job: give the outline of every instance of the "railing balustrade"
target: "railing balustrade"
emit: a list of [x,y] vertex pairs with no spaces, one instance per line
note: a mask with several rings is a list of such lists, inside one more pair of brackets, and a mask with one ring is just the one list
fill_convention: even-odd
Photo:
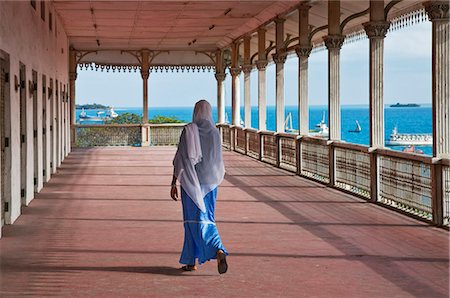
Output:
[[184,128],[185,124],[149,124],[150,132],[150,145],[155,146],[167,146],[178,145],[180,136]]
[[238,152],[246,154],[246,134],[243,128],[241,127],[234,127],[234,132],[236,136],[235,150]]
[[442,168],[443,193],[443,224],[449,226],[450,222],[450,161],[446,159],[447,163],[443,163]]
[[380,187],[379,198],[380,202],[424,218],[430,220],[432,219],[432,200],[431,157],[409,155],[389,150],[382,149],[378,153],[380,156],[380,167],[379,183]]
[[297,168],[297,135],[284,133],[280,133],[276,135],[278,135],[279,141],[279,146],[280,154],[279,152],[280,167],[293,172],[296,172]]
[[259,135],[257,130],[253,129],[246,129],[247,143],[247,155],[248,155],[254,158],[259,159],[260,157],[260,135]]
[[261,137],[261,147],[262,145],[261,152],[261,160],[274,165],[277,165],[278,163],[277,159],[278,155],[278,147],[277,138],[274,132],[262,131],[261,133],[260,131]]
[[335,187],[360,195],[368,199],[370,198],[370,155],[368,149],[368,147],[354,144],[341,143],[337,142],[333,143],[335,158]]
[[106,146],[140,146],[142,138],[141,131],[141,125],[125,124],[111,124],[109,125],[75,125],[76,141],[76,146],[79,147]]
[[150,124],[146,125],[132,124],[118,124],[96,125],[83,125],[74,125],[76,136],[76,146],[79,147],[106,146],[141,146],[143,140],[143,136],[148,129],[149,144],[153,146],[169,146],[178,144],[180,136],[185,124]]
[[320,138],[283,133],[277,133],[225,125],[217,125],[221,131],[224,147],[244,154],[325,184],[382,205],[388,206],[440,226],[449,226],[450,216],[450,159],[434,159],[430,157],[384,149],[371,149],[366,146],[346,143],[341,141],[330,141]]
[[317,138],[307,137],[303,137],[301,144],[301,161],[300,173],[305,176],[309,177],[322,182],[329,183],[329,151],[328,144],[327,140]]
[[221,134],[223,147],[227,149],[231,149],[231,130],[230,126],[221,126],[219,127]]

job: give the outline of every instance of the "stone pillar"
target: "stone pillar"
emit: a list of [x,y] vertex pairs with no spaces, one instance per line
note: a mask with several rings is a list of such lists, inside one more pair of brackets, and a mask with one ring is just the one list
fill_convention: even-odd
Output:
[[284,25],[285,19],[278,18],[275,20],[276,30],[276,52],[273,56],[273,59],[276,65],[276,132],[285,132],[285,114],[284,91],[284,64],[286,60],[287,54],[285,47],[284,40]]
[[328,104],[329,126],[329,140],[341,140],[340,99],[340,50],[342,46],[344,39],[343,35],[328,35],[324,40],[326,46],[328,50]]
[[243,125],[247,128],[251,128],[251,107],[250,86],[250,73],[252,69],[252,65],[246,65],[242,66],[242,69],[244,73],[244,117],[245,125]]
[[432,24],[432,102],[433,124],[433,156],[440,158],[450,158],[450,94],[449,90],[450,82],[450,45],[449,36],[450,32],[449,11],[449,3],[446,1],[431,1],[424,4],[427,13]]
[[308,59],[311,52],[312,48],[309,38],[310,31],[309,26],[309,10],[311,6],[303,4],[298,7],[299,19],[298,26],[299,36],[299,43],[295,50],[298,57],[298,108],[299,130],[299,135],[307,135],[309,132],[309,126],[308,87]]
[[240,78],[241,68],[237,67],[236,67],[230,69],[230,71],[232,78],[232,125],[239,126],[240,126]]
[[267,59],[266,48],[266,38],[265,40],[266,29],[262,27],[258,29],[258,61],[256,61],[256,66],[258,70],[258,130],[266,130],[266,120],[267,116],[266,105],[266,68],[268,63]]
[[222,123],[221,124],[225,122],[225,94],[224,81],[227,75],[223,72],[215,72],[215,77],[217,81],[217,105],[218,119],[218,123]]
[[[77,78],[77,72],[76,53],[74,49],[69,49],[69,78],[70,112],[70,120],[71,142],[71,146],[76,146],[76,133],[74,125],[76,124],[76,111],[75,88],[75,82]],[[61,100],[59,97],[59,95],[57,100]],[[56,164],[55,167],[56,169]]]
[[390,23],[386,21],[371,21],[364,24],[365,31],[370,41],[370,84],[369,88],[370,98],[370,146],[375,148],[384,147],[384,110],[383,87],[383,67],[384,39],[388,30]]

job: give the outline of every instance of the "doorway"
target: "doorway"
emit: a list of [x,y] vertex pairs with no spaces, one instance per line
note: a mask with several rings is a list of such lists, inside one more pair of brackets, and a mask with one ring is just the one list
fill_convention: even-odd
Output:
[[19,77],[20,83],[20,146],[20,154],[21,188],[21,200],[23,205],[26,205],[27,189],[27,165],[28,161],[27,156],[27,114],[26,91],[26,70],[24,64],[20,63]]
[[42,173],[43,181],[45,182],[49,181],[46,179],[47,175],[46,171],[47,169],[47,160],[48,158],[47,153],[47,149],[48,147],[46,134],[47,124],[47,120],[46,122],[47,116],[46,110],[47,108],[47,100],[46,91],[47,87],[46,80],[46,76],[42,74],[42,148],[43,169]]
[[38,110],[37,87],[38,73],[34,70],[32,70],[32,85],[31,85],[33,105],[33,145],[34,151],[33,149],[34,163],[34,191],[36,194],[39,190],[39,183],[40,179],[39,172],[39,155],[38,132]]
[[10,199],[6,190],[6,182],[9,181],[8,176],[11,172],[6,171],[10,155],[9,144],[9,135],[7,132],[9,113],[6,113],[7,105],[9,106],[9,61],[8,56],[4,52],[0,51],[0,145],[0,210],[0,238],[1,236],[1,228],[5,223],[7,217],[10,217],[9,213]]

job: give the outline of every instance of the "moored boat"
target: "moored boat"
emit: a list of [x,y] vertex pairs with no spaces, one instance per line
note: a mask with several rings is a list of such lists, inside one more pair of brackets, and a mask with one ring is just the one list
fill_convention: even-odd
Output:
[[413,134],[407,133],[409,134],[398,133],[398,130],[396,126],[395,126],[390,136],[389,140],[386,141],[386,146],[404,146],[413,145],[424,146],[428,146],[432,145],[433,141],[432,135],[428,134]]

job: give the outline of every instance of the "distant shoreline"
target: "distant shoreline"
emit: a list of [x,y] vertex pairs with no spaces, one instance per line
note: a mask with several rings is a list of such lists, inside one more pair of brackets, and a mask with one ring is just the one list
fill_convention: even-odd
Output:
[[[193,104],[192,106],[149,106],[149,109],[170,109],[189,108],[193,108]],[[363,108],[367,108],[370,106],[367,104],[343,104],[345,105],[341,105],[341,107],[352,107],[356,108],[358,107]],[[142,106],[136,106],[126,107],[116,106],[115,109],[142,109]],[[310,108],[323,108],[327,109],[329,107],[326,105],[309,105]],[[431,103],[418,103],[422,109],[422,107],[431,107]],[[297,105],[287,105],[284,107],[288,108],[297,107]],[[83,105],[77,105],[76,108],[77,110],[81,110]],[[92,109],[107,109],[111,108],[106,106],[103,108],[89,108]],[[385,108],[391,108],[389,103],[385,103]],[[273,105],[267,105],[267,108],[275,108],[275,106]],[[258,106],[252,105],[251,108],[258,108]],[[212,108],[217,108],[217,106],[213,105],[212,104]],[[232,107],[227,105],[226,108],[230,108]],[[89,109],[84,107],[85,110]]]

